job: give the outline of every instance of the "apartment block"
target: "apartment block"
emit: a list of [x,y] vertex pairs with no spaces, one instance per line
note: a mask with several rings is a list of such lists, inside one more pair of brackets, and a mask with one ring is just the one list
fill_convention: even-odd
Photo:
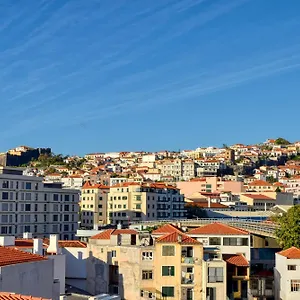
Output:
[[226,300],[226,264],[222,259],[212,258],[205,260],[202,244],[182,232],[175,230],[152,241],[152,237],[139,234],[135,230],[125,229],[105,230],[91,238],[88,244],[88,251],[92,254],[88,260],[87,275],[88,292],[93,295],[103,293],[113,293],[121,295],[122,299],[154,299],[161,300],[165,299],[184,300]]
[[34,237],[48,237],[51,233],[59,234],[60,239],[74,239],[78,225],[79,197],[79,192],[76,190],[63,189],[61,183],[45,183],[41,177],[29,176],[24,176],[22,169],[5,167],[0,167],[0,197],[1,201],[0,220],[0,235],[9,235],[22,236],[24,232],[32,232]]
[[163,219],[185,218],[186,213],[184,206],[185,204],[183,195],[180,194],[180,190],[173,186],[160,183],[146,183],[128,182],[110,187],[110,191],[108,195],[107,214],[108,218],[106,223],[121,224],[127,224],[133,221],[141,221]]
[[80,204],[81,210],[81,227],[88,228],[94,228],[95,226],[107,224],[107,203],[109,190],[108,186],[97,184],[92,185],[90,182],[86,182],[82,188],[82,192]]
[[275,260],[274,277],[275,283],[275,300],[296,300],[300,299],[300,248],[292,247],[275,254]]

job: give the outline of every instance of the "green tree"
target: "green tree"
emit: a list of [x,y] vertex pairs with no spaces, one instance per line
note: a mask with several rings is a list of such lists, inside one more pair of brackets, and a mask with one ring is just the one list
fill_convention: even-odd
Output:
[[266,179],[266,181],[270,183],[274,183],[277,182],[276,178],[275,178],[272,176],[267,176]]
[[292,247],[292,246],[300,248],[300,205],[295,205],[288,210],[287,213],[284,213],[275,217],[274,220],[279,226],[276,230],[275,234],[276,234],[277,239],[281,247],[285,249]]
[[289,141],[283,138],[280,137],[275,140],[275,145],[287,145],[291,144]]

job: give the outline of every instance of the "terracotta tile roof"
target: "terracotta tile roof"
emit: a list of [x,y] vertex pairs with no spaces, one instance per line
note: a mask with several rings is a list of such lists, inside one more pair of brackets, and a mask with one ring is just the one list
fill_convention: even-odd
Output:
[[100,184],[96,184],[92,185],[88,180],[87,183],[86,181],[82,187],[82,189],[108,189],[111,187],[107,186]]
[[60,240],[62,241],[58,241],[59,247],[64,248],[68,247],[69,248],[87,248],[87,244],[83,242],[75,240]]
[[202,202],[188,203],[185,205],[190,206],[194,206],[202,208],[225,208],[223,209],[227,208],[229,210],[230,208],[228,206],[224,205],[225,204],[211,202],[209,207],[208,201],[200,201]]
[[277,254],[284,256],[289,259],[300,259],[300,249],[299,249],[295,247],[291,247],[291,248],[278,252]]
[[223,260],[224,260],[229,264],[231,264],[240,267],[245,267],[249,266],[249,263],[247,259],[241,254],[223,254]]
[[106,230],[95,235],[90,238],[92,239],[108,240],[109,240],[111,235],[114,230],[115,229],[109,229],[107,230]]
[[183,232],[180,229],[175,226],[171,224],[166,224],[157,229],[153,231],[152,232],[153,235],[159,235],[163,234],[164,235],[169,234],[175,232]]
[[263,180],[256,180],[254,181],[253,182],[248,185],[250,186],[271,186],[273,185]]
[[189,234],[197,234],[202,235],[200,234],[207,235],[246,235],[250,234],[248,232],[231,226],[224,224],[215,222],[204,226],[193,229],[190,232],[189,230]]
[[252,199],[257,200],[269,200],[276,201],[276,200],[272,198],[265,195],[259,194],[244,194],[242,195]]
[[135,230],[129,229],[109,229],[102,232],[91,237],[91,239],[109,240],[111,235],[126,234],[128,234],[135,235],[139,233]]
[[8,247],[0,247],[0,267],[3,266],[16,264],[30,262],[41,261],[46,260],[48,259],[42,256],[21,251],[17,249]]
[[169,234],[168,234],[161,237],[156,240],[157,243],[172,243],[189,244],[201,244],[200,242],[192,238],[187,235],[183,234],[179,232],[174,232]]
[[49,299],[38,297],[28,296],[17,294],[5,292],[0,292],[0,300],[51,300]]
[[129,229],[118,229],[114,230],[111,234],[112,235],[124,234],[128,234],[135,235],[139,233],[135,230]]

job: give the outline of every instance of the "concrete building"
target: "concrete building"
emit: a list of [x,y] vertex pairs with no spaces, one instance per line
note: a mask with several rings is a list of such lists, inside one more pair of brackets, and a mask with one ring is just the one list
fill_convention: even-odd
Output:
[[109,187],[104,185],[98,184],[93,185],[89,182],[86,182],[82,188],[81,200],[80,204],[81,210],[81,227],[90,228],[94,228],[95,226],[107,224],[107,203],[108,199]]
[[185,204],[183,195],[181,195],[179,189],[173,186],[160,183],[146,183],[129,182],[110,187],[110,191],[108,195],[107,214],[108,218],[107,223],[114,223],[112,224],[122,223],[127,224],[133,221],[141,221],[163,219],[185,218],[186,213],[184,206]]
[[80,190],[81,190],[83,183],[83,177],[80,175],[69,175],[71,176],[63,177],[61,179],[62,184],[63,182],[63,188],[73,189]]
[[5,167],[0,167],[0,198],[1,202],[0,219],[0,235],[7,235],[22,236],[23,232],[32,232],[34,237],[48,237],[51,233],[59,234],[61,239],[74,239],[78,225],[79,197],[79,192],[76,190],[63,189],[61,183],[45,183],[41,177],[29,176],[24,176],[21,169]]
[[275,300],[296,300],[300,299],[300,249],[296,248],[297,247],[293,247],[282,251],[276,254],[276,259],[274,271],[275,289]]
[[51,299],[58,300],[60,293],[60,280],[55,279],[54,270],[54,264],[52,260],[42,256],[18,250],[13,247],[14,237],[6,236],[0,238],[1,244],[5,246],[0,248],[0,263],[1,279],[0,288],[2,292],[7,292]]
[[243,230],[239,229],[220,223],[212,223],[192,230],[188,232],[188,235],[202,243],[204,248],[216,248],[222,255],[227,264],[227,295],[235,299],[239,299],[247,297],[249,287],[250,271],[249,265],[250,257],[250,234]]
[[198,300],[202,299],[221,300],[226,300],[226,264],[222,259],[210,258],[204,259],[203,247],[201,243],[173,227],[171,229],[167,229],[168,233],[157,238],[154,243],[149,235],[144,236],[133,230],[125,229],[107,230],[91,238],[88,244],[88,248],[91,255],[88,261],[88,290],[91,294],[108,293],[113,293],[121,295],[122,299],[151,299]]

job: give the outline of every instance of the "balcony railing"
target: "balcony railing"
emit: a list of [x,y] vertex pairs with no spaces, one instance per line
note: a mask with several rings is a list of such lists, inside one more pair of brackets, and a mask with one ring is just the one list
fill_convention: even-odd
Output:
[[182,263],[185,264],[194,264],[195,260],[194,261],[194,257],[182,257]]

